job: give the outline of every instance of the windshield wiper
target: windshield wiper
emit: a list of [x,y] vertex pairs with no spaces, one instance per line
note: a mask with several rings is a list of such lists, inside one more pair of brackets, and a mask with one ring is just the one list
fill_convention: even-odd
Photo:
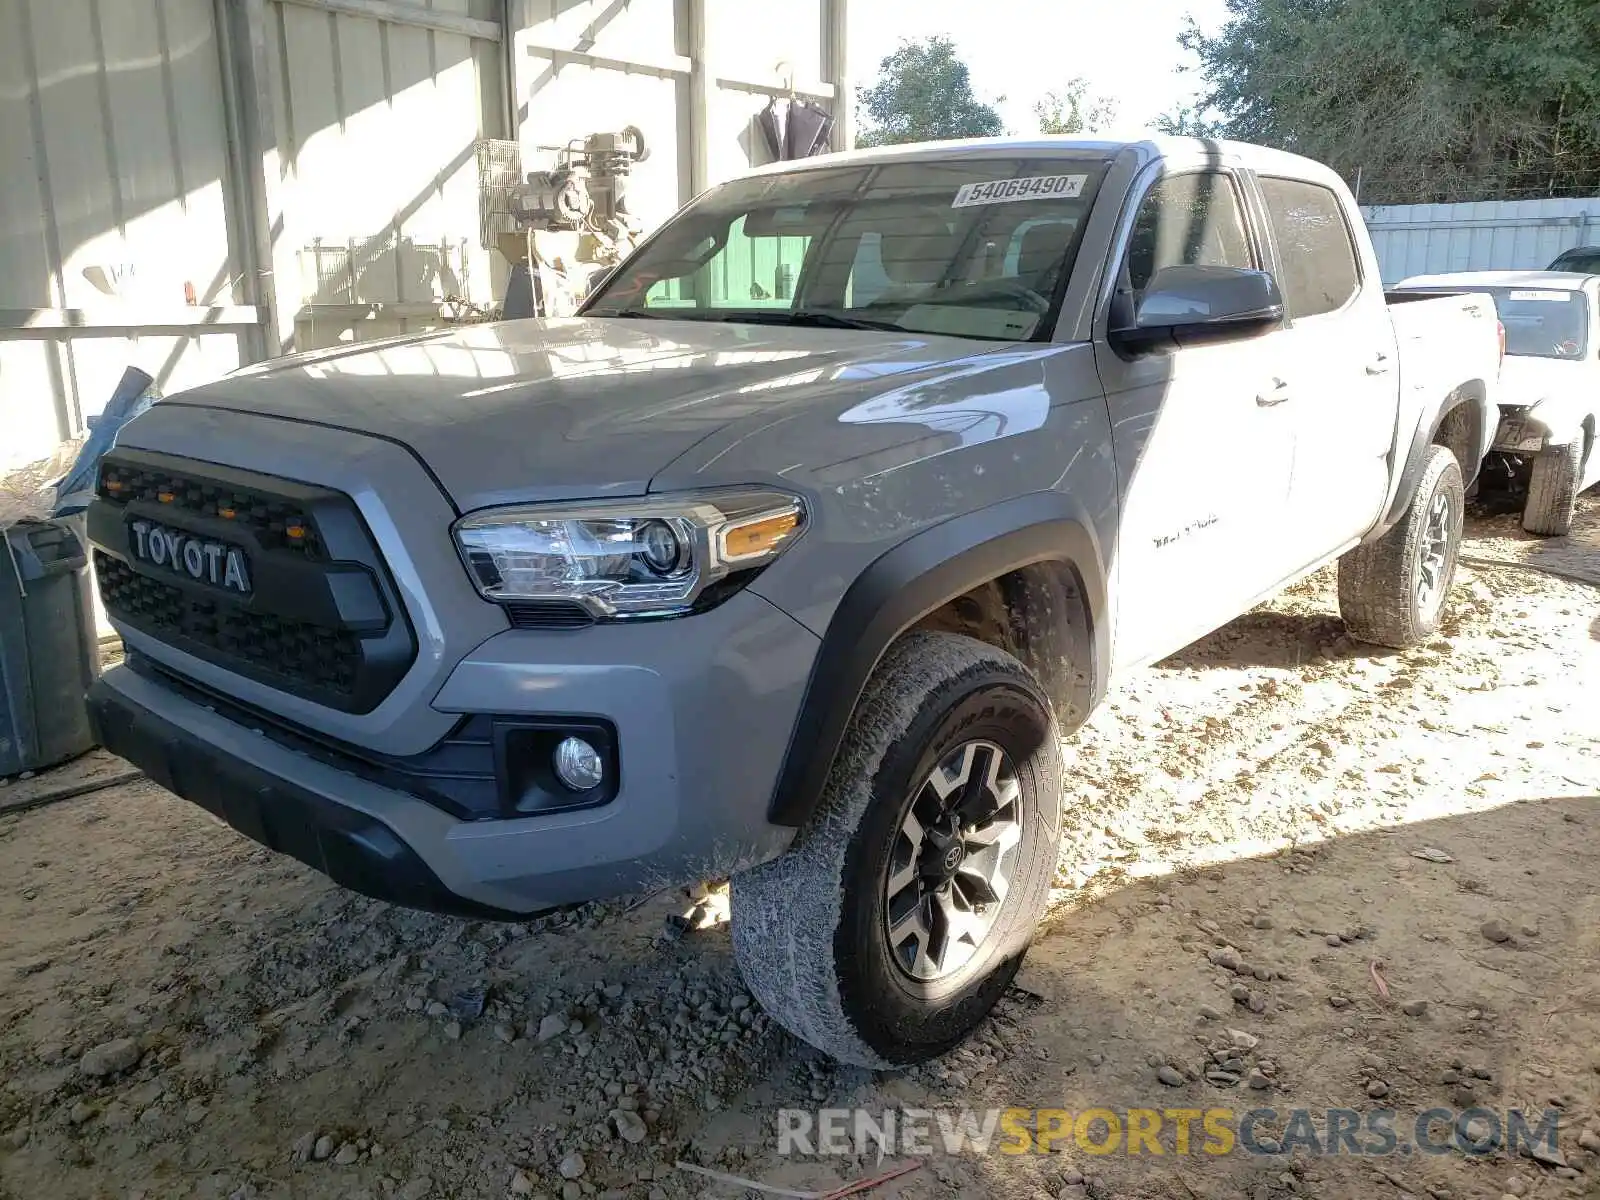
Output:
[[735,310],[722,315],[721,319],[727,321],[823,328],[907,332],[903,327],[893,322],[847,316],[819,310],[798,309],[792,310],[772,309],[768,310]]
[[632,307],[609,312],[594,313],[595,316],[614,318],[666,319],[676,310],[652,310],[644,308]]
[[893,322],[846,316],[825,311],[774,309],[769,310],[653,309],[630,307],[613,311],[592,313],[596,317],[615,318],[702,320],[730,323],[745,323],[840,329],[909,332],[903,327]]

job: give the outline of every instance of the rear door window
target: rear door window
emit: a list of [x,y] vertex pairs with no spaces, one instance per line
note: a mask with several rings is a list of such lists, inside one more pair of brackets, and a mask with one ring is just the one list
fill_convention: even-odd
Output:
[[1281,275],[1280,283],[1291,319],[1303,319],[1337,311],[1353,298],[1361,284],[1357,251],[1338,196],[1326,187],[1303,181],[1261,176],[1259,183],[1278,247]]

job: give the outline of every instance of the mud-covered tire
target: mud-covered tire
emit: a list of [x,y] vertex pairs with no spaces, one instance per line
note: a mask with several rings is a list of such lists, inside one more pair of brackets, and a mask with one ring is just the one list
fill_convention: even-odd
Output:
[[[1410,504],[1401,519],[1379,539],[1348,551],[1338,562],[1338,593],[1340,612],[1351,635],[1361,641],[1400,649],[1420,644],[1435,632],[1453,581],[1461,540],[1464,509],[1464,489],[1459,463],[1450,449],[1434,445],[1429,452]],[[1437,582],[1424,597],[1421,586],[1426,565],[1430,560],[1430,519],[1441,502],[1447,506],[1443,562],[1435,563]]]
[[1567,445],[1546,447],[1533,458],[1528,494],[1523,511],[1522,526],[1527,532],[1542,536],[1561,536],[1570,533],[1584,460],[1584,440],[1580,437]]
[[[912,633],[890,647],[856,706],[817,810],[782,857],[731,879],[731,920],[734,951],[744,981],[765,1010],[792,1033],[840,1061],[879,1068],[915,1063],[944,1053],[977,1029],[1013,979],[1047,902],[1059,837],[1062,770],[1058,732],[1047,698],[1034,677],[1017,659],[976,639],[945,633]],[[919,980],[896,960],[887,922],[894,864],[907,854],[903,825],[933,771],[967,746],[986,743],[1002,750],[1021,792],[1013,815],[1020,827],[1005,894],[970,959],[939,979]]]

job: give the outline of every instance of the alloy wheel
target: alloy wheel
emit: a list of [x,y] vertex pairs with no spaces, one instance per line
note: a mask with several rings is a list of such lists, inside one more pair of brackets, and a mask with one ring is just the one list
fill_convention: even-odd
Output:
[[913,792],[896,838],[885,878],[885,932],[893,960],[905,974],[918,981],[936,980],[960,969],[979,951],[994,926],[1010,887],[1021,841],[1021,786],[1009,756],[995,743],[978,739],[961,744],[946,754]]
[[1431,613],[1441,598],[1450,559],[1451,525],[1452,515],[1449,495],[1441,491],[1435,495],[1430,505],[1422,537],[1416,592],[1417,608],[1424,613]]

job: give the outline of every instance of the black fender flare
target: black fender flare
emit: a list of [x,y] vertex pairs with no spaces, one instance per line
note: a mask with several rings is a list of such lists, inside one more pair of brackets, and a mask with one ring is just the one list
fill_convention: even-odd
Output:
[[[1470,391],[1471,384],[1450,393],[1428,420],[1419,421],[1409,445],[1396,492],[1379,521],[1363,540],[1364,544],[1377,540],[1389,531],[1404,515],[1409,506],[1421,475],[1428,450],[1433,445],[1446,418],[1453,412],[1465,406],[1474,407],[1481,422],[1494,422],[1496,415],[1484,394]],[[1481,469],[1481,461],[1461,464],[1464,486],[1470,487]]]
[[986,583],[1036,564],[1061,564],[1064,578],[1055,598],[1076,608],[1072,620],[1062,620],[1060,628],[1080,632],[1082,645],[1062,647],[1071,659],[1073,703],[1078,724],[1104,692],[1104,670],[1109,661],[1104,559],[1087,517],[1068,495],[1048,491],[1015,498],[923,529],[874,560],[853,582],[838,604],[822,639],[769,808],[769,820],[778,825],[803,826],[819,801],[851,716],[870,675],[895,639],[940,606]]

